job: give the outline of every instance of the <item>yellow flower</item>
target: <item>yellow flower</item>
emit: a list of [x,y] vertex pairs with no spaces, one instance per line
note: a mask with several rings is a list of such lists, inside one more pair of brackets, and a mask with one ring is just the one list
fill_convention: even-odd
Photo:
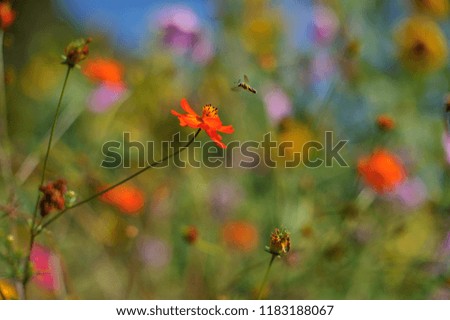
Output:
[[421,16],[416,16],[404,20],[398,27],[395,34],[395,39],[397,43],[399,57],[406,67],[412,71],[417,72],[431,72],[443,67],[447,60],[448,52],[446,38],[437,24],[427,17]]
[[248,21],[244,27],[244,36],[243,38],[244,44],[247,50],[255,54],[262,55],[267,55],[271,54],[275,51],[277,42],[277,37],[280,30],[281,29],[279,21],[276,16],[270,15],[269,14],[256,17]]
[[280,130],[277,137],[278,144],[278,148],[272,149],[272,159],[277,162],[280,167],[284,167],[282,163],[289,162],[297,162],[297,157],[301,156],[300,154],[304,151],[303,148],[306,143],[312,140],[313,136],[310,130],[306,125],[295,120],[291,118],[285,118],[280,124]]
[[0,279],[0,292],[1,290],[0,300],[6,299],[7,300],[16,299],[14,300],[18,299],[18,294],[16,289],[14,285],[9,281],[4,279]]
[[449,9],[449,0],[412,0],[413,3],[415,7],[419,12],[440,18],[446,17],[448,15]]
[[284,22],[282,12],[268,0],[248,0],[243,2],[242,15],[243,15],[241,29],[242,31],[241,38],[244,49],[255,57],[261,67],[267,71],[273,71],[277,65],[276,55],[280,42],[280,37],[284,29]]

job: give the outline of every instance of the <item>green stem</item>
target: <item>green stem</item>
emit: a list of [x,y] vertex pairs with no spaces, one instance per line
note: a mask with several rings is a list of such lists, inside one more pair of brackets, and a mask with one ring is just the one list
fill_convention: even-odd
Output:
[[80,201],[69,207],[59,212],[37,228],[35,234],[36,237],[39,234],[47,227],[52,223],[61,217],[64,213],[68,211],[84,204],[111,190],[128,181],[141,174],[147,170],[151,168],[156,167],[172,157],[179,154],[190,146],[198,135],[202,129],[198,129],[194,136],[185,145],[174,152],[164,157],[160,160],[152,163],[131,175],[126,178],[95,194],[89,197],[84,200]]
[[[70,72],[72,68],[69,66],[66,73],[64,80],[63,86],[61,92],[58,103],[51,129],[49,139],[45,156],[44,161],[42,173],[40,182],[39,187],[43,185],[45,178],[46,171],[48,160],[53,139],[55,129],[56,125],[60,112],[62,100],[65,90]],[[36,218],[37,214],[37,210],[39,202],[40,196],[39,191],[33,215],[33,225],[34,225]]]
[[6,103],[5,80],[4,64],[3,53],[3,48],[4,32],[0,30],[0,94],[0,164],[2,171],[2,175],[5,181],[7,186],[11,188],[12,178],[12,174],[10,152],[10,143],[9,139],[7,113]]
[[[67,83],[70,72],[72,68],[68,66],[67,70],[58,102],[50,133],[49,139],[45,156],[43,166],[40,183],[38,187],[42,186],[45,180],[46,170],[54,133],[56,125],[60,112],[62,101]],[[38,210],[40,197],[40,193],[38,189],[38,193],[33,213],[32,220],[30,228],[30,239],[28,247],[27,254],[26,258],[24,262],[24,271],[22,282],[25,293],[26,291],[26,285],[29,280],[30,276],[28,265],[30,258],[31,252],[34,242],[36,234],[35,233],[35,228]]]
[[273,254],[272,255],[272,256],[265,274],[259,290],[259,295],[258,293],[257,299],[260,300],[262,296],[263,292],[267,282],[269,273],[274,260],[277,255]]

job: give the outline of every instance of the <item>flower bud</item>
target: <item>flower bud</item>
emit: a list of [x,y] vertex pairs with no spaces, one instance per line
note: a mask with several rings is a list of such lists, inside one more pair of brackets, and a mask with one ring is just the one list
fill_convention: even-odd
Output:
[[68,190],[64,195],[65,205],[66,207],[70,207],[76,202],[77,196],[76,192],[72,190]]
[[266,251],[274,255],[281,256],[281,255],[285,255],[289,252],[290,248],[290,233],[285,229],[281,230],[277,228],[275,228],[271,235],[270,241],[270,245],[266,247]]
[[88,44],[93,40],[90,38],[85,39],[81,38],[83,39],[78,39],[73,41],[65,48],[64,53],[63,60],[64,58],[63,64],[67,64],[71,69],[80,62],[85,59],[89,53],[89,48]]
[[184,228],[183,233],[183,237],[185,241],[189,244],[193,244],[198,240],[199,234],[198,229],[194,226],[188,226]]
[[395,124],[394,120],[390,117],[386,115],[381,115],[377,117],[376,122],[379,129],[383,131],[388,131],[392,130],[395,126]]

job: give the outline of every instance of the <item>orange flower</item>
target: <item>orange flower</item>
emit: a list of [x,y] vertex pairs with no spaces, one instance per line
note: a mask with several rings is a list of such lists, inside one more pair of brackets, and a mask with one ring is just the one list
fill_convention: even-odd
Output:
[[221,121],[218,115],[218,109],[214,107],[209,104],[204,106],[202,116],[199,116],[189,105],[186,99],[183,98],[181,101],[181,106],[188,114],[181,114],[172,109],[171,113],[179,118],[180,124],[182,126],[188,126],[192,128],[199,128],[204,130],[216,144],[222,148],[226,148],[225,144],[221,142],[222,138],[217,132],[221,132],[229,134],[233,133],[234,129],[231,125],[223,126]]
[[406,176],[405,170],[403,166],[397,158],[386,150],[377,150],[369,157],[360,159],[358,163],[358,170],[367,184],[380,193],[388,192],[394,190],[399,184],[405,180]]
[[390,117],[386,115],[381,115],[377,117],[376,122],[379,129],[386,131],[392,130],[395,126],[395,124],[394,120]]
[[251,224],[247,222],[241,221],[234,221],[228,223],[223,227],[222,234],[226,244],[231,247],[244,252],[248,252],[252,250],[257,246],[258,242],[258,233],[255,227]]
[[83,70],[83,73],[89,78],[94,81],[97,81],[109,84],[121,84],[123,76],[123,69],[122,65],[118,62],[112,59],[107,59],[99,58],[92,60],[88,61]]
[[[138,213],[139,210],[143,207],[144,203],[144,196],[142,192],[137,188],[133,186],[127,185],[120,185],[115,188],[101,195],[100,198],[101,200],[114,206],[120,209],[124,213],[133,215]],[[107,188],[107,186],[105,186],[100,189],[103,190]]]
[[14,300],[18,299],[18,293],[13,283],[10,281],[6,279],[0,279],[0,292],[1,290],[0,300]]
[[1,29],[5,30],[7,28],[14,22],[16,15],[14,11],[13,11],[9,2],[5,1],[0,3],[0,25]]

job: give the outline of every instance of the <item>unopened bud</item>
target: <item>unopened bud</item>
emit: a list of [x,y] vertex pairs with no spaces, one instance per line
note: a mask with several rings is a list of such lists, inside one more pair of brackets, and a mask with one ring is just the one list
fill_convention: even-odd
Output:
[[64,61],[62,63],[67,65],[72,68],[87,57],[89,53],[89,48],[88,44],[93,40],[91,38],[83,39],[78,39],[73,41],[65,48],[64,53],[65,53],[63,57]]
[[266,251],[274,255],[279,255],[277,256],[285,255],[289,252],[290,248],[290,233],[285,229],[281,230],[277,228],[275,228],[271,235],[270,241],[270,245],[266,247]]

